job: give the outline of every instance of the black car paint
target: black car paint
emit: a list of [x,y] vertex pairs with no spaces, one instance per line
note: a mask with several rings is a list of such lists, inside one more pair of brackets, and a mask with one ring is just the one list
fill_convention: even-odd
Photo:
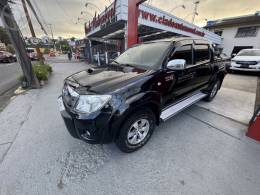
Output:
[[[155,114],[157,119],[157,126],[160,122],[160,114],[163,108],[196,90],[202,90],[207,91],[216,78],[224,79],[225,71],[224,62],[219,59],[214,59],[212,46],[210,47],[211,53],[211,60],[207,64],[195,65],[183,71],[170,70],[166,67],[170,52],[181,45],[181,42],[176,42],[171,44],[162,62],[161,68],[157,69],[147,69],[143,67],[112,64],[105,67],[95,67],[75,74],[67,78],[65,82],[72,86],[78,94],[108,94],[113,96],[107,106],[96,112],[89,115],[76,112],[72,107],[70,107],[64,102],[66,110],[61,113],[64,119],[66,125],[73,137],[82,139],[89,143],[108,143],[116,139],[120,129],[126,118],[137,110],[146,107],[151,108]],[[90,131],[92,136],[84,137],[86,130]]]

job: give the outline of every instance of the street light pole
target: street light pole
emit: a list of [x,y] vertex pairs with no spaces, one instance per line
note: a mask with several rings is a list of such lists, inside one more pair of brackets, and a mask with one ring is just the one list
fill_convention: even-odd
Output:
[[198,11],[198,4],[201,2],[199,0],[195,0],[194,3],[194,10],[192,20],[192,24],[194,24],[195,19],[196,15],[198,15],[197,9]]
[[[190,16],[195,14],[193,13],[190,13],[188,14],[184,17],[182,18],[185,20]],[[200,14],[196,13],[195,12],[196,17],[197,16]]]
[[179,5],[175,7],[169,12],[171,13],[175,10],[179,8],[187,9],[186,8],[186,6],[184,5]]
[[89,2],[86,2],[85,6],[87,9],[88,5],[90,5],[94,7],[100,12],[101,12],[101,10],[98,6],[93,3]]
[[56,50],[56,44],[54,38],[52,26],[52,24],[45,24],[49,26],[50,26],[51,33],[52,37],[54,50]]

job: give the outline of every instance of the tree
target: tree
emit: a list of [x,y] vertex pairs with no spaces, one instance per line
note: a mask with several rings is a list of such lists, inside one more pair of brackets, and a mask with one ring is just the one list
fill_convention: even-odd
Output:
[[1,42],[7,44],[5,45],[11,44],[9,37],[6,31],[3,27],[0,26],[0,40]]
[[6,50],[11,53],[14,54],[15,54],[15,50],[13,46],[10,44],[9,43],[6,47]]
[[45,48],[43,53],[45,54],[49,54],[50,53],[50,49],[49,48]]
[[76,38],[75,37],[71,37],[70,40],[73,42],[75,42]]
[[31,62],[27,55],[27,52],[25,46],[25,42],[22,37],[20,30],[16,22],[8,2],[11,2],[8,0],[1,0],[0,3],[0,13],[2,21],[7,32],[11,42],[13,45],[17,55],[19,64],[20,64],[25,77],[28,85],[28,87],[37,88],[41,87],[40,86],[38,80],[34,74]]
[[59,50],[60,49],[64,52],[66,52],[70,50],[70,47],[68,41],[65,39],[64,39],[60,41],[56,44],[56,46]]

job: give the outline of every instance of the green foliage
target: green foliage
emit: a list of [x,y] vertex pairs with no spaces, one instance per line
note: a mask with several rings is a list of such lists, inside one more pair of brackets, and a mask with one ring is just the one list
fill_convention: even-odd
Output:
[[53,72],[52,67],[50,65],[46,64],[34,64],[33,66],[33,70],[35,74],[39,81],[40,80],[44,80],[44,81],[48,80],[48,78],[49,74]]
[[0,40],[1,42],[7,44],[5,45],[11,44],[9,37],[6,31],[3,27],[0,26]]
[[65,54],[69,49],[70,51],[70,47],[69,44],[67,40],[62,40],[58,42],[57,41],[56,47],[59,51],[61,49]]
[[14,47],[10,44],[9,43],[6,47],[7,51],[13,54],[15,54],[15,52]]
[[45,54],[49,54],[50,50],[49,48],[45,48],[43,53]]

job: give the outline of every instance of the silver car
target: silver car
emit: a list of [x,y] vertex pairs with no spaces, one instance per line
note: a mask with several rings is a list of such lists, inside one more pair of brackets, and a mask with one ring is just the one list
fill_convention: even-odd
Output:
[[230,70],[236,71],[234,70],[247,71],[256,72],[260,72],[260,49],[243,49],[245,50],[241,50],[231,61],[231,63]]

